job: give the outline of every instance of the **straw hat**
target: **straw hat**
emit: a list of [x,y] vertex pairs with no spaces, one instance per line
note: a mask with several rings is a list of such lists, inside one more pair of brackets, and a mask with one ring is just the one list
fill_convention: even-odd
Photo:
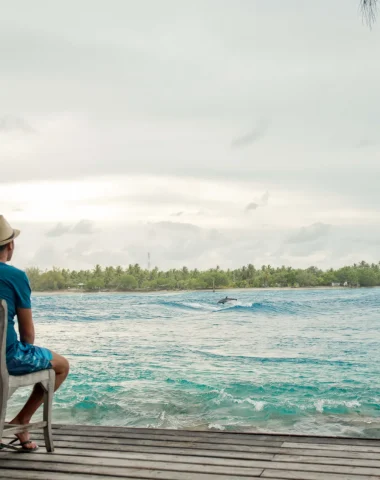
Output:
[[14,229],[12,228],[2,214],[1,216],[0,214],[0,246],[3,246],[9,243],[19,236],[20,232],[20,230]]

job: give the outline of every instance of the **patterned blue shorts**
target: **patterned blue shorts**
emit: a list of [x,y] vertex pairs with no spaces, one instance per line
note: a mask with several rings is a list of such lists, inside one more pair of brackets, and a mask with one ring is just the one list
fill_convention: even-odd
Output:
[[45,348],[21,342],[18,342],[16,349],[11,358],[7,358],[7,367],[10,375],[22,375],[46,369],[52,368],[51,362],[52,358],[52,354],[51,351]]

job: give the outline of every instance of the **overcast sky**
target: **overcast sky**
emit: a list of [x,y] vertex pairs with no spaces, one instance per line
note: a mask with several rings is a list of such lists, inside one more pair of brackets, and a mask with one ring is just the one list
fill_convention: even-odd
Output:
[[153,264],[162,268],[183,267],[236,267],[246,263],[279,265],[333,267],[361,260],[379,261],[380,225],[380,62],[380,23],[371,30],[362,23],[357,0],[68,0],[59,3],[48,0],[2,0],[0,20],[0,210],[14,226],[22,229],[14,264],[21,266],[90,268],[95,264],[110,265],[136,263],[146,266],[148,250]]

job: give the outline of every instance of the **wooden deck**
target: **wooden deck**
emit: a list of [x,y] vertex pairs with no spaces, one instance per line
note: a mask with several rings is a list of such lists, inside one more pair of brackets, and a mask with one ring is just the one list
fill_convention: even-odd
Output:
[[[380,440],[275,435],[140,429],[87,426],[54,425],[55,454],[47,454],[42,447],[37,453],[23,454],[0,451],[0,478],[13,479],[66,480],[165,479],[172,480],[232,480],[252,478],[326,480],[380,480]],[[42,434],[36,432],[32,436],[43,446]]]

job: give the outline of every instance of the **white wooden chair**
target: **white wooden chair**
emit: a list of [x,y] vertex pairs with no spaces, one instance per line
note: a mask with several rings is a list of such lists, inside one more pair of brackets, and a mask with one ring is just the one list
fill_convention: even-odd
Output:
[[[9,375],[6,364],[6,341],[8,321],[7,309],[7,305],[4,300],[0,300],[0,442],[2,437],[3,433],[19,433],[43,428],[45,444],[47,452],[53,452],[54,448],[52,436],[51,422],[52,410],[52,402],[54,393],[55,377],[55,373],[53,369],[48,369],[29,374],[17,376],[13,376]],[[25,425],[14,425],[5,423],[5,419],[7,406],[7,401],[18,388],[26,386],[33,386],[36,384],[41,384],[44,390],[43,421],[32,423]]]

